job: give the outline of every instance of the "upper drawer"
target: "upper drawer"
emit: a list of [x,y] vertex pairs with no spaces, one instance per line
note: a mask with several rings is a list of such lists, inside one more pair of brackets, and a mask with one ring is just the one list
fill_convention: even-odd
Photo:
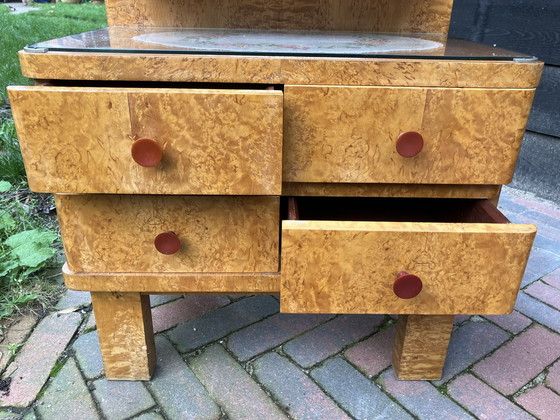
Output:
[[[480,200],[354,199],[299,198],[299,220],[282,221],[281,262],[281,310],[285,312],[316,313],[463,314],[507,314],[513,309],[535,233],[535,226],[511,224],[489,201]],[[407,272],[410,276],[399,278],[399,272]],[[292,218],[297,218],[296,212],[292,211]]]
[[[283,176],[285,182],[467,184],[501,184],[510,182],[533,97],[534,90],[421,88],[302,86],[286,86],[284,93],[285,119],[285,138]],[[406,132],[418,132],[423,138],[423,148],[415,157],[403,157],[397,152],[396,145],[399,135]]]
[[[11,87],[9,94],[31,190],[40,192],[79,193],[215,194],[220,195],[277,195],[281,193],[282,95],[281,91],[111,88]],[[155,142],[136,143],[136,159],[157,159],[161,149],[161,161],[150,167],[141,166],[132,157],[132,145],[138,139],[150,139]]]

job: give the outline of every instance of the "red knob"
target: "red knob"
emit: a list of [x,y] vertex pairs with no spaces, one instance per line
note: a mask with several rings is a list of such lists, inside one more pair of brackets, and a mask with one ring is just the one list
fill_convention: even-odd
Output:
[[174,254],[179,251],[181,245],[179,237],[172,231],[168,231],[160,234],[155,237],[154,243],[155,247],[160,253],[169,255],[170,254]]
[[417,276],[408,273],[404,271],[402,271],[397,274],[397,278],[393,285],[393,290],[396,295],[400,298],[404,299],[408,299],[416,297],[421,291],[423,286],[421,279]]
[[136,140],[132,145],[131,150],[132,157],[135,162],[140,165],[146,167],[152,167],[157,165],[161,161],[163,152],[161,148],[158,143],[151,139],[144,138]]
[[423,147],[424,143],[422,135],[417,132],[410,131],[408,132],[401,133],[397,139],[396,145],[396,149],[398,154],[404,157],[413,157],[420,153]]

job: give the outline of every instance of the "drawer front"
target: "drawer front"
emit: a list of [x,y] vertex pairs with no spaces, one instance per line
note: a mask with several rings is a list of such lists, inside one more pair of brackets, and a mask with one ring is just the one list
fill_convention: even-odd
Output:
[[[63,193],[210,194],[231,195],[278,195],[281,191],[282,115],[282,91],[237,90],[152,89],[30,87],[12,87],[9,92],[30,186],[33,191]],[[131,151],[134,141],[146,138],[154,141],[162,154],[161,160],[154,166],[143,167],[133,159]]]
[[[214,272],[218,273],[235,272],[278,272],[279,197],[253,197],[153,196],[81,195],[56,195],[56,203],[69,269],[76,272],[146,273],[155,272]],[[155,240],[159,234],[173,232],[178,240],[179,250],[172,254],[162,254],[156,247]],[[164,235],[163,239],[171,240],[172,246],[174,238]]]
[[[303,313],[383,313],[406,314],[508,314],[513,308],[535,232],[534,225],[497,225],[482,223],[465,224],[439,223],[301,221],[284,221],[282,226],[281,311]],[[422,289],[415,298],[399,298],[393,289],[398,273],[403,271],[418,276],[422,282]]]
[[[285,135],[283,174],[284,182],[369,183],[463,184],[501,184],[510,183],[533,97],[534,90],[494,89],[405,88],[313,86],[286,86],[284,91]],[[400,133],[417,132],[423,137],[423,149],[413,157],[403,157],[397,152],[396,144]]]

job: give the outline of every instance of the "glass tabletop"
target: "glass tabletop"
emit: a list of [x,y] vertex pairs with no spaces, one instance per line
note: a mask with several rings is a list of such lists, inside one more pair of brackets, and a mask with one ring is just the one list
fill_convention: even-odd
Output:
[[307,31],[275,31],[236,29],[218,29],[110,27],[29,45],[27,50],[46,51],[126,53],[205,54],[217,55],[329,57],[408,58],[475,60],[504,60],[527,59],[532,57],[498,48],[451,38],[437,34],[400,34],[357,32]]

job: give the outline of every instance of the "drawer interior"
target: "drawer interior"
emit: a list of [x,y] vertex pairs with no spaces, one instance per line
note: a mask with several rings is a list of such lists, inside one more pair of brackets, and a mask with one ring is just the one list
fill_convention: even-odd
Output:
[[282,203],[282,216],[284,220],[303,220],[364,221],[407,222],[458,223],[511,223],[489,200],[481,199],[388,198],[353,197],[349,198],[331,197],[285,197]]

